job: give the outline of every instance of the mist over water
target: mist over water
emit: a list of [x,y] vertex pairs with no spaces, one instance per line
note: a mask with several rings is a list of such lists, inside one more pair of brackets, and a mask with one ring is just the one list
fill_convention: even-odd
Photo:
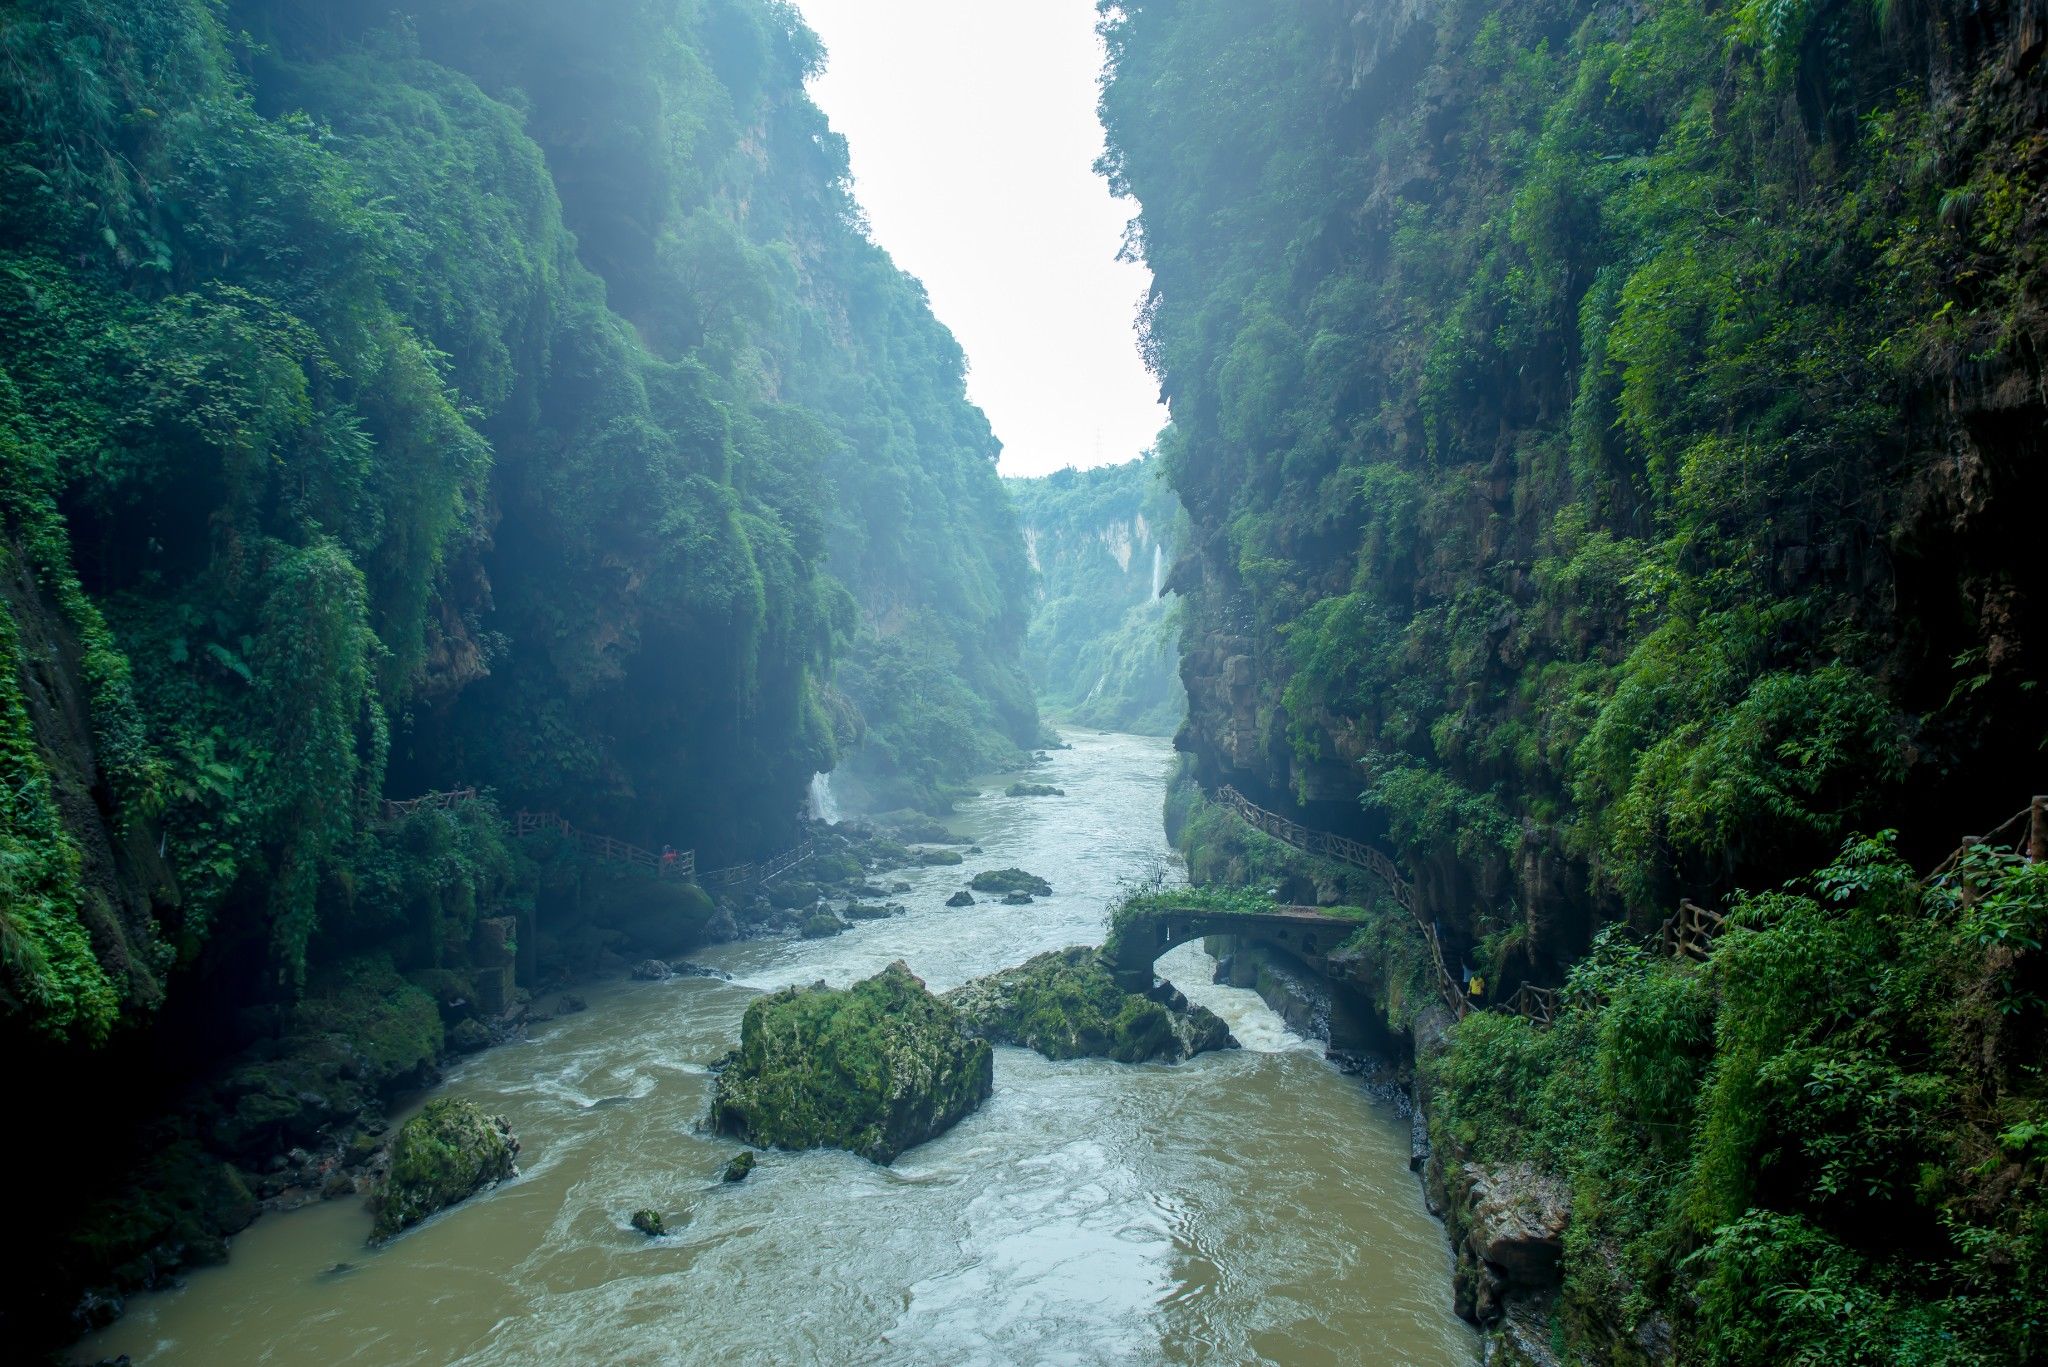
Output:
[[[1048,1061],[1024,1049],[998,1049],[994,1097],[963,1124],[884,1169],[840,1152],[766,1153],[753,1178],[731,1187],[717,1179],[735,1144],[700,1133],[712,1082],[704,1066],[729,1048],[755,991],[800,982],[850,983],[901,957],[937,991],[1068,943],[1099,941],[1119,887],[1182,876],[1158,820],[1171,751],[1165,740],[1079,732],[1036,776],[1066,789],[1066,799],[986,796],[965,805],[957,831],[985,849],[961,867],[906,871],[908,913],[825,940],[724,945],[699,955],[735,978],[612,983],[585,991],[591,1010],[537,1027],[530,1042],[488,1051],[452,1071],[444,1089],[509,1117],[523,1144],[521,1176],[373,1252],[363,1245],[370,1219],[354,1200],[266,1218],[236,1241],[229,1265],[193,1274],[184,1289],[135,1299],[123,1321],[78,1348],[80,1361],[126,1352],[146,1364],[445,1363],[1469,1363],[1476,1340],[1450,1309],[1449,1250],[1407,1167],[1407,1126],[1331,1068],[1252,993],[1208,983],[1214,962],[1194,944],[1165,956],[1161,972],[1227,1019],[1245,1048],[1173,1066]],[[943,908],[943,899],[977,869],[1016,864],[1051,880],[1056,894],[1029,907]],[[627,1225],[643,1205],[666,1211],[671,1235],[648,1241]]]

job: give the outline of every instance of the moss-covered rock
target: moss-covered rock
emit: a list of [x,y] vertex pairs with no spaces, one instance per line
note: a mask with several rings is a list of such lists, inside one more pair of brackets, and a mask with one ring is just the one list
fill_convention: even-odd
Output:
[[371,1201],[375,1218],[372,1241],[385,1240],[430,1215],[516,1173],[515,1159],[519,1146],[505,1119],[489,1116],[472,1101],[444,1098],[432,1102],[403,1126],[393,1144],[389,1174]]
[[1056,796],[1065,797],[1064,790],[1052,785],[1019,781],[1011,784],[1005,791],[1007,796],[1014,797]]
[[849,852],[820,853],[811,860],[806,870],[810,880],[819,884],[842,884],[860,880],[864,875],[865,871],[860,860]]
[[992,1088],[992,1051],[987,1041],[964,1036],[958,1016],[900,962],[847,990],[789,988],[752,1003],[745,1014],[737,1057],[719,1075],[713,1106],[713,1125],[757,1144],[787,1148],[839,1147],[887,1165],[907,1149],[945,1131],[986,1099]]
[[724,1171],[722,1180],[727,1183],[735,1183],[745,1180],[756,1166],[757,1158],[753,1151],[746,1149],[730,1160]]
[[847,906],[842,913],[845,918],[852,921],[885,919],[902,909],[888,904],[872,903],[854,903]]
[[650,1237],[662,1237],[665,1233],[665,1222],[661,1212],[651,1209],[642,1209],[634,1212],[631,1218],[631,1224],[633,1228]]
[[773,907],[780,909],[795,909],[813,906],[819,899],[822,892],[816,883],[799,880],[773,883],[762,890],[762,894]]
[[956,892],[946,900],[945,906],[955,908],[975,905],[976,901],[971,892],[963,889]]
[[374,1085],[386,1086],[421,1075],[438,1058],[444,1043],[442,1012],[434,997],[401,977],[387,956],[375,955],[348,960],[317,978],[293,1013],[292,1033],[296,1036],[334,1036],[362,1057]]
[[472,1018],[459,1021],[447,1034],[448,1049],[453,1053],[464,1054],[477,1052],[488,1047],[494,1042],[491,1030],[478,1020]]
[[800,929],[800,936],[805,939],[828,938],[839,934],[850,928],[849,924],[830,912],[819,912],[806,919]]
[[965,1029],[985,1039],[1032,1048],[1049,1058],[1102,1057],[1124,1062],[1177,1061],[1203,1051],[1236,1047],[1225,1023],[1206,1008],[1193,1005],[1183,1012],[1117,986],[1108,964],[1094,947],[1077,946],[1036,956],[1020,966],[977,979],[947,994],[945,1000],[959,1012]]
[[1047,881],[1017,867],[978,872],[969,882],[973,890],[1000,894],[1019,891],[1039,896],[1051,895],[1053,888]]
[[913,851],[914,859],[920,866],[935,867],[944,867],[957,866],[964,862],[964,856],[958,851],[940,848],[921,848]]

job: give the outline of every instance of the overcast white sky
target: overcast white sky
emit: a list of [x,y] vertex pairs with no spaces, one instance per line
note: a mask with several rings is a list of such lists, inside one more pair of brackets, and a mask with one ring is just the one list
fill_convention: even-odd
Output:
[[849,142],[857,192],[879,243],[925,284],[938,317],[951,328],[969,356],[969,394],[987,413],[1004,447],[1000,469],[1011,476],[1126,461],[1148,447],[1167,418],[1135,348],[1134,316],[1150,280],[1143,267],[1114,260],[1130,205],[1113,199],[1091,168],[1103,140],[1094,112],[1100,61],[1092,0],[796,0],[830,52],[829,68],[811,89],[814,98]]

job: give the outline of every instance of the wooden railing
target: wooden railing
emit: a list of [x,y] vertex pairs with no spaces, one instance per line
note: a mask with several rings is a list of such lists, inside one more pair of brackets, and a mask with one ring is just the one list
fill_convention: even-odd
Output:
[[1678,910],[1662,924],[1658,937],[1659,953],[1703,963],[1708,958],[1712,940],[1721,932],[1726,919],[1724,914],[1701,906],[1687,899],[1681,901]]
[[465,787],[454,790],[430,792],[413,798],[400,800],[380,799],[377,808],[378,819],[385,824],[397,823],[422,808],[448,810],[475,799],[478,795],[475,787]]
[[1558,1008],[1558,994],[1555,990],[1524,983],[1510,998],[1492,1008],[1511,1014],[1521,1015],[1539,1028],[1547,1028],[1555,1022]]
[[1472,1002],[1449,971],[1435,927],[1419,914],[1413,886],[1387,854],[1361,841],[1313,829],[1280,814],[1259,807],[1231,785],[1223,785],[1218,791],[1215,799],[1249,825],[1267,835],[1305,853],[1342,862],[1367,871],[1384,886],[1393,900],[1414,918],[1429,948],[1431,973],[1437,989],[1454,1018],[1461,1018],[1472,1009]]
[[708,871],[701,877],[704,885],[714,887],[742,886],[751,884],[764,886],[775,878],[811,858],[815,851],[813,841],[808,836],[798,844],[764,861],[745,863]]
[[2031,863],[2048,857],[2048,796],[2035,796],[2029,805],[1983,835],[1966,837],[1923,881],[1932,884],[1954,872],[1970,849],[1980,845],[1995,845],[2009,841],[2010,847]]
[[1375,874],[1404,909],[1415,912],[1414,888],[1391,858],[1381,851],[1361,841],[1307,827],[1287,817],[1257,806],[1232,786],[1226,784],[1218,790],[1217,800],[1254,828],[1303,852],[1347,863]]
[[696,874],[694,850],[659,853],[608,836],[581,831],[556,813],[521,811],[514,814],[513,831],[515,838],[524,839],[542,833],[555,833],[573,845],[585,856],[600,862],[620,864],[653,872],[657,878],[694,880]]

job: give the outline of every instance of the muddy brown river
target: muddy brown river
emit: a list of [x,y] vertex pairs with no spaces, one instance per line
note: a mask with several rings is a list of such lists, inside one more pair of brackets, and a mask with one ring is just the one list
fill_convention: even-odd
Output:
[[[735,1145],[700,1132],[712,1082],[704,1066],[734,1044],[744,1006],[761,990],[820,979],[842,986],[901,957],[937,991],[1052,948],[1100,940],[1119,887],[1180,874],[1158,818],[1172,752],[1163,740],[1072,731],[1073,746],[1031,776],[1065,788],[1066,798],[983,797],[964,806],[955,829],[986,849],[965,868],[909,871],[908,916],[861,924],[835,940],[734,943],[698,955],[735,978],[611,984],[583,992],[591,1007],[453,1068],[443,1089],[508,1116],[522,1141],[521,1176],[372,1251],[368,1215],[355,1200],[266,1216],[233,1243],[230,1263],[192,1274],[181,1288],[132,1299],[127,1317],[77,1348],[79,1362],[125,1353],[147,1365],[319,1364],[1078,1363],[1472,1364],[1477,1339],[1451,1312],[1450,1252],[1407,1167],[1408,1124],[1330,1066],[1250,992],[1210,985],[1213,962],[1194,944],[1163,957],[1160,972],[1227,1019],[1245,1048],[1169,1067],[1047,1061],[1024,1049],[998,1048],[993,1099],[953,1130],[883,1169],[841,1152],[767,1153],[752,1179],[729,1187],[718,1176]],[[943,907],[966,871],[1009,864],[1049,878],[1056,894],[1029,907]],[[666,1211],[670,1234],[648,1241],[627,1223],[643,1205]]]

